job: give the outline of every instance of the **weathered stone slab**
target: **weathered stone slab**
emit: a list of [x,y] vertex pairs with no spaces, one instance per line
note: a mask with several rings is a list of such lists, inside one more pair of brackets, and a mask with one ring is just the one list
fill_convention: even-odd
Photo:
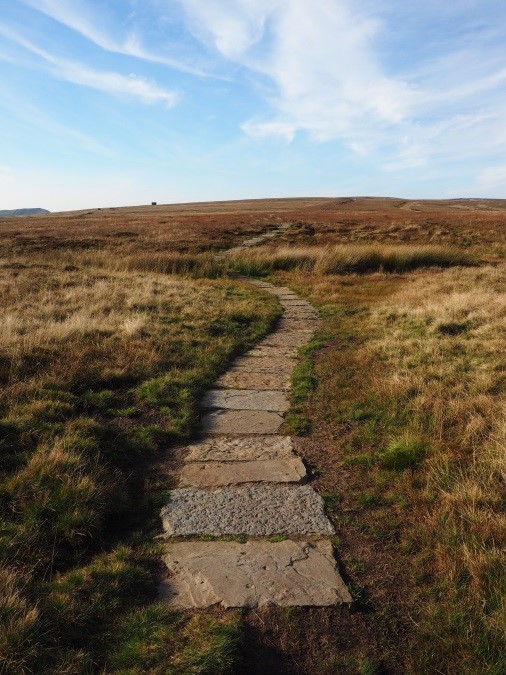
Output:
[[325,514],[321,497],[310,486],[298,486],[290,487],[261,485],[239,488],[225,488],[213,491],[194,488],[184,488],[171,490],[169,503],[161,511],[163,527],[167,536],[186,536],[240,534],[259,537],[266,537],[279,534],[304,536],[309,535],[333,535],[334,529]]
[[211,434],[275,434],[279,429],[283,422],[283,415],[277,412],[246,410],[218,410],[208,414],[203,417],[202,424],[204,432]]
[[283,317],[278,324],[276,331],[267,336],[263,340],[272,338],[270,337],[275,337],[281,333],[290,332],[294,332],[312,334],[318,326],[319,323],[317,319],[311,318],[302,318],[295,316],[290,316],[288,317]]
[[290,404],[284,392],[263,390],[259,391],[255,390],[233,389],[218,389],[209,391],[205,396],[203,402],[203,407],[210,408],[241,410],[251,410],[281,412],[288,410]]
[[272,335],[264,339],[260,344],[267,346],[286,346],[301,347],[308,343],[314,333],[313,331],[303,331],[296,330],[292,331],[287,331],[282,333],[280,332]]
[[189,446],[185,461],[190,462],[214,462],[267,460],[278,459],[287,459],[295,457],[293,450],[293,443],[291,438],[287,436],[253,436],[211,437]]
[[260,346],[251,350],[246,354],[249,356],[260,357],[278,358],[282,357],[295,358],[297,355],[298,350],[293,347],[273,347],[261,346],[261,342]]
[[301,483],[306,477],[306,471],[303,463],[299,458],[295,457],[290,459],[277,459],[254,461],[228,462],[199,462],[186,464],[182,467],[179,484],[183,487],[215,487],[241,484],[246,483]]
[[286,540],[278,543],[252,541],[242,544],[235,542],[180,542],[167,545],[164,560],[170,576],[159,587],[159,597],[175,608],[184,609],[205,608],[219,604],[223,607],[241,607],[254,608],[268,606],[329,606],[352,602],[352,598],[337,570],[331,544],[327,540],[311,543]]
[[297,296],[293,297],[283,296],[281,299],[282,306],[291,308],[294,307],[300,307],[308,309],[314,310],[313,306],[308,302],[297,297]]
[[295,331],[307,334],[312,334],[319,327],[320,321],[316,318],[302,318],[294,316],[292,317],[286,317],[281,320],[275,332],[270,335],[274,336],[281,333]]
[[298,297],[292,290],[287,287],[279,287],[277,286],[273,288],[272,293],[279,296],[286,295],[292,295]]
[[286,310],[282,318],[284,320],[292,320],[297,319],[301,321],[308,320],[312,321],[320,319],[317,313],[313,311],[305,309],[299,308],[295,308],[292,310]]
[[288,390],[291,386],[290,374],[247,373],[240,371],[230,371],[230,370],[222,376],[216,381],[215,386],[223,388],[244,389],[267,390]]
[[279,358],[263,358],[243,356],[234,360],[231,370],[235,371],[263,373],[269,373],[290,374],[293,369],[296,365],[296,360],[285,357]]

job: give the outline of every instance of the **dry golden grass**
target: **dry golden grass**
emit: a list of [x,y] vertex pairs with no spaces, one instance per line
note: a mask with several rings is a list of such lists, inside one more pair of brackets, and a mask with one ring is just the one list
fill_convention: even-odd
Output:
[[313,271],[317,274],[328,275],[354,273],[368,273],[380,271],[391,272],[405,272],[424,267],[447,267],[478,264],[478,257],[455,248],[431,246],[416,246],[376,244],[372,245],[296,246],[290,247],[282,246],[260,247],[238,252],[226,258],[232,270],[247,274],[266,274],[281,270],[296,270]]
[[377,389],[381,394],[401,401],[409,399],[409,420],[405,428],[415,437],[429,439],[432,451],[426,462],[424,492],[427,502],[415,534],[418,546],[433,552],[434,574],[448,595],[445,601],[442,596],[429,607],[431,615],[424,627],[425,636],[433,631],[432,622],[448,609],[448,621],[460,622],[467,635],[454,639],[455,656],[462,660],[461,670],[466,671],[466,640],[476,640],[475,650],[485,656],[487,648],[486,636],[494,638],[497,645],[506,640],[506,520],[505,503],[506,451],[505,436],[506,414],[506,288],[504,269],[484,268],[478,271],[460,270],[417,280],[373,312],[371,319],[386,332],[371,345],[383,362],[390,365],[390,374]]
[[[360,599],[367,597],[378,612],[371,617],[369,657],[395,672],[430,673],[434,672],[499,673],[506,667],[503,648],[506,635],[506,525],[505,506],[506,447],[505,443],[506,377],[506,289],[504,265],[395,274],[333,276],[295,271],[280,274],[280,283],[293,286],[321,307],[326,319],[310,380],[317,383],[305,404],[298,403],[298,414],[306,415],[314,430],[308,440],[308,460],[319,469],[314,484],[320,492],[336,496],[338,507],[333,511],[340,541],[339,553]],[[394,637],[399,630],[404,635],[402,651]],[[336,655],[339,668],[355,670]],[[316,635],[319,628],[307,622],[307,631]]]
[[[7,673],[52,672],[99,672],[115,648],[123,654],[122,663],[128,663],[129,647],[120,644],[121,623],[130,621],[154,596],[156,559],[151,528],[155,527],[160,489],[147,482],[148,469],[175,440],[185,438],[196,428],[199,418],[198,398],[234,355],[248,347],[267,331],[279,312],[275,300],[230,279],[198,280],[153,272],[119,269],[111,255],[91,255],[80,265],[69,264],[69,257],[49,252],[43,260],[30,256],[5,260],[0,266],[0,292],[4,303],[0,331],[0,587],[0,671]],[[172,628],[170,638],[176,656],[200,673],[199,659],[217,672],[229,662],[237,641],[237,627],[211,623],[193,650],[183,630],[187,620],[180,618],[181,636]],[[136,550],[147,541],[148,551],[138,561],[136,551],[117,549],[118,540],[129,542],[137,526]],[[137,629],[153,636],[162,629],[160,622],[173,620],[165,609],[158,620]],[[161,673],[165,647],[161,642],[150,659]],[[125,638],[134,643],[139,638],[129,634]],[[105,558],[98,553],[113,550]]]
[[[266,331],[276,315],[275,302],[223,277],[231,270],[277,275],[319,305],[326,319],[324,335],[310,353],[315,369],[301,368],[294,398],[301,429],[315,427],[308,451],[317,489],[326,494],[341,537],[340,554],[361,612],[347,618],[331,610],[286,613],[264,623],[275,628],[265,641],[269,652],[277,639],[286,664],[298,663],[303,672],[371,672],[384,666],[394,672],[504,672],[498,645],[504,641],[504,421],[504,267],[464,267],[486,257],[499,263],[504,252],[506,213],[504,202],[419,202],[373,199],[249,201],[245,202],[80,212],[0,222],[0,289],[4,309],[0,332],[0,583],[7,591],[0,601],[0,670],[7,672],[167,672],[167,661],[189,672],[225,672],[236,659],[240,623],[235,616],[190,618],[173,615],[163,606],[147,604],[154,590],[152,537],[164,485],[152,484],[146,471],[160,449],[188,436],[198,420],[198,399],[233,354],[244,349]],[[216,261],[211,253],[287,222],[293,223],[278,245]]]

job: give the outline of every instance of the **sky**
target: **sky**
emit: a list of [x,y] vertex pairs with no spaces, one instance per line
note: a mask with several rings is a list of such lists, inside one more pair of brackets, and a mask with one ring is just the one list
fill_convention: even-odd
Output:
[[269,197],[376,195],[411,198],[506,197],[506,2],[500,0],[195,0],[1,0],[0,5],[0,209],[40,207],[53,211],[123,205]]

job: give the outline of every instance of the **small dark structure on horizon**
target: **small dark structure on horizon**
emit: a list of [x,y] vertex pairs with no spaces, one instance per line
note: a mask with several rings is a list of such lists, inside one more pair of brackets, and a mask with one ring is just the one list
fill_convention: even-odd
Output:
[[153,206],[156,206],[157,204],[157,202],[151,202],[152,207]]

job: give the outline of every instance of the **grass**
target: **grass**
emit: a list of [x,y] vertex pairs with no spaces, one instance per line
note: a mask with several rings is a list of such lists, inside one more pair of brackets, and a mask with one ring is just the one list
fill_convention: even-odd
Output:
[[24,266],[4,264],[0,270],[4,317],[0,334],[0,514],[0,574],[8,593],[0,601],[0,671],[5,672],[97,672],[106,667],[111,671],[143,672],[142,652],[136,653],[135,632],[152,627],[151,672],[167,672],[165,660],[169,651],[174,672],[225,672],[239,640],[237,621],[188,617],[170,618],[168,610],[152,608],[158,552],[152,543],[162,494],[151,483],[149,468],[174,441],[188,438],[199,424],[199,398],[234,355],[254,344],[269,328],[279,312],[275,301],[239,283],[226,280],[195,280],[152,272],[117,270],[115,264],[79,267],[63,265],[58,257],[47,256],[44,265],[27,259]]
[[240,643],[240,630],[238,613],[218,618],[203,614],[190,617],[172,612],[164,605],[155,604],[137,613],[123,623],[116,637],[117,645],[108,658],[108,668],[114,672],[147,672],[163,675],[189,672],[198,675],[205,675],[230,673],[236,661]]
[[[351,573],[350,586],[364,588],[376,610],[376,626],[371,628],[370,660],[374,663],[379,647],[382,663],[405,672],[467,672],[500,673],[506,668],[504,649],[506,559],[501,544],[506,538],[504,503],[505,302],[504,269],[496,267],[446,269],[437,273],[421,270],[410,275],[332,276],[314,272],[284,272],[280,278],[320,306],[324,317],[325,349],[313,353],[312,385],[296,403],[297,414],[307,415],[312,427],[307,460],[323,469],[314,482],[336,524],[340,541],[339,554]],[[397,582],[381,589],[369,581],[387,568]],[[395,635],[402,630],[404,650],[400,654]],[[327,495],[336,493],[341,497],[336,508]],[[395,585],[403,588],[401,598]]]
[[[505,577],[504,458],[504,204],[440,204],[353,199],[232,205],[95,211],[0,222],[0,287],[4,309],[0,338],[0,588],[0,672],[224,673],[243,670],[261,654],[264,671],[297,667],[300,672],[504,672]],[[198,398],[232,358],[265,334],[278,314],[273,300],[227,278],[230,271],[272,276],[298,290],[318,306],[326,324],[316,340],[305,349],[293,377],[292,408],[285,422],[290,433],[305,434],[303,453],[337,530],[334,540],[344,577],[355,597],[356,613],[350,617],[335,608],[175,613],[154,601],[160,552],[153,542],[159,527],[157,514],[171,485],[172,444],[189,438],[199,424]],[[281,246],[263,247],[217,261],[212,253],[285,222],[293,223]],[[164,479],[151,470],[164,457]]]
[[228,259],[233,270],[242,274],[260,276],[279,271],[303,270],[325,275],[348,274],[366,274],[374,272],[403,273],[421,268],[434,267],[444,268],[456,266],[472,266],[478,264],[478,259],[470,253],[455,248],[431,246],[422,247],[418,246],[358,245],[353,246],[283,247],[270,249],[263,247],[244,252],[239,252]]

